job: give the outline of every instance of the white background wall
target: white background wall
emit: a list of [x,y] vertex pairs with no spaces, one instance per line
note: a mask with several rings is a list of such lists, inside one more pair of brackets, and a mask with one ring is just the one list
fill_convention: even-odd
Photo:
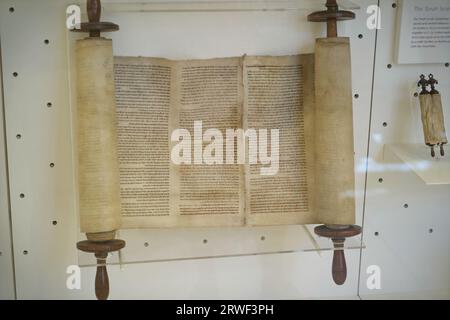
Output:
[[[340,23],[340,35],[350,37],[352,42],[353,91],[360,96],[354,99],[354,114],[357,222],[364,225],[364,249],[347,250],[348,280],[343,286],[336,286],[331,279],[331,252],[303,252],[311,246],[302,227],[171,230],[121,230],[121,237],[128,242],[122,253],[125,261],[144,261],[194,256],[212,256],[234,253],[269,252],[300,250],[288,253],[157,262],[143,262],[109,266],[111,298],[157,299],[162,298],[253,298],[376,297],[380,295],[440,297],[449,297],[450,279],[450,189],[449,185],[428,186],[394,157],[385,154],[383,145],[395,142],[421,142],[422,138],[418,106],[414,96],[415,82],[421,73],[433,73],[440,82],[447,125],[450,126],[450,97],[444,88],[449,88],[450,70],[442,64],[398,66],[394,61],[396,8],[392,7],[393,1],[381,0],[382,29],[377,32],[366,28],[366,8],[377,0],[354,0],[360,7],[355,21]],[[2,59],[5,127],[7,153],[0,156],[0,284],[0,298],[55,298],[60,299],[93,298],[95,267],[82,267],[82,290],[66,290],[67,265],[90,262],[91,257],[78,254],[75,245],[79,237],[76,209],[71,138],[71,42],[75,36],[65,30],[65,7],[77,1],[43,0],[0,0],[0,38]],[[118,23],[122,30],[107,36],[113,38],[115,55],[157,56],[178,59],[250,55],[279,55],[314,52],[314,38],[324,35],[325,25],[306,22],[306,15],[313,10],[281,12],[198,12],[156,13],[112,12],[104,11],[104,19]],[[365,268],[374,264],[381,266],[382,286],[381,290],[367,290]],[[4,139],[0,139],[0,147],[4,148]],[[118,261],[117,253],[110,261]],[[366,171],[367,154],[370,160]]]

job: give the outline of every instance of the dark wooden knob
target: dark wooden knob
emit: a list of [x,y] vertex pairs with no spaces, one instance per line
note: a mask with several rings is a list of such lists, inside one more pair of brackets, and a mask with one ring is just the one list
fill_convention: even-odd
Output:
[[100,0],[88,0],[87,3],[87,13],[89,22],[98,22],[100,21],[101,11],[101,4]]
[[315,12],[309,15],[308,16],[308,21],[315,22],[327,22],[327,37],[337,37],[337,21],[348,20],[355,19],[355,15],[352,11],[347,11],[339,10],[336,0],[327,0],[326,4],[327,10],[323,11]]
[[109,281],[106,264],[107,257],[109,252],[117,251],[125,247],[125,241],[116,239],[113,240],[103,241],[96,242],[98,241],[85,240],[77,243],[77,248],[82,251],[92,253],[94,253],[97,260],[97,265],[95,281],[95,293],[98,300],[106,300],[109,295]]
[[341,285],[345,283],[347,275],[347,270],[345,257],[344,250],[344,245],[345,239],[332,239],[334,245],[334,249],[332,265],[332,275],[333,279],[336,284]]
[[97,267],[95,281],[95,293],[98,300],[107,300],[109,293],[109,280],[107,271],[106,264],[107,253],[99,253],[95,255],[97,259]]
[[334,281],[337,285],[341,285],[345,283],[347,275],[347,270],[345,256],[344,252],[344,248],[345,238],[352,237],[361,233],[361,227],[354,225],[339,225],[335,226],[321,225],[322,226],[317,226],[314,230],[317,235],[324,237],[330,238],[333,242],[334,250],[333,254],[332,271],[332,276]]

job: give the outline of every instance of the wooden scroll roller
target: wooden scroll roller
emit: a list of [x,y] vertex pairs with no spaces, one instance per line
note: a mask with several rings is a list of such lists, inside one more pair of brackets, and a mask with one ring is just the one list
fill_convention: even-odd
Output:
[[317,226],[314,230],[317,235],[331,239],[334,245],[334,250],[332,268],[332,276],[335,283],[341,285],[346,281],[347,271],[344,250],[344,243],[346,238],[355,236],[361,233],[361,227],[353,225],[355,218],[354,189],[354,159],[351,72],[350,47],[349,38],[337,36],[337,21],[354,19],[356,15],[352,12],[339,10],[336,0],[327,0],[326,4],[327,10],[313,13],[308,16],[308,22],[327,22],[327,38],[316,39],[315,65],[316,109],[315,133],[316,145],[322,147],[325,142],[334,148],[332,156],[323,155],[320,148],[316,150],[316,169],[329,173],[323,177],[316,177],[318,188],[317,196],[315,201],[320,220],[324,225]]
[[[445,130],[444,119],[441,97],[440,94],[435,87],[438,83],[432,74],[428,75],[428,81],[422,73],[418,82],[418,87],[422,88],[419,97],[421,113],[421,117],[423,128],[425,144],[430,147],[432,157],[435,157],[435,152],[434,147],[437,146],[440,148],[440,155],[445,156],[444,145],[448,143]],[[431,90],[427,92],[427,86],[430,86]]]
[[72,31],[89,32],[89,38],[77,40],[76,54],[77,64],[77,111],[78,157],[79,206],[81,231],[85,232],[88,240],[77,242],[77,248],[82,251],[95,254],[97,261],[95,288],[96,297],[100,300],[107,300],[109,293],[109,282],[106,265],[107,253],[122,249],[125,245],[124,240],[115,239],[115,235],[121,224],[120,201],[119,170],[117,156],[116,111],[114,88],[112,42],[108,39],[99,36],[101,32],[115,31],[119,29],[118,25],[108,22],[100,22],[101,8],[100,0],[87,0],[87,11],[89,22],[80,24],[80,28]]

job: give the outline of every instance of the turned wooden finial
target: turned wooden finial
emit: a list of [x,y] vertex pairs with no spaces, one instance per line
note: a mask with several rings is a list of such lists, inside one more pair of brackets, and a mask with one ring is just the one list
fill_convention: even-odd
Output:
[[97,261],[97,267],[95,281],[95,293],[98,300],[107,300],[109,293],[109,281],[106,264],[107,257],[108,253],[122,249],[125,245],[125,241],[114,239],[116,240],[99,241],[85,240],[77,243],[77,248],[82,251],[90,253],[94,253]]
[[308,16],[308,21],[315,22],[327,22],[327,37],[337,37],[337,21],[350,20],[355,19],[355,15],[352,11],[347,11],[339,10],[336,0],[327,0],[326,4],[327,10],[323,11],[315,12],[309,15]]
[[101,4],[100,0],[88,0],[87,3],[87,13],[89,22],[100,22],[101,10]]
[[74,29],[71,31],[80,32],[88,32],[90,37],[100,37],[100,32],[110,32],[119,30],[119,25],[109,22],[100,22],[101,12],[101,0],[87,0],[87,13],[89,22],[81,23],[80,28],[78,29]]
[[324,237],[331,238],[334,246],[333,258],[332,267],[332,275],[333,279],[336,284],[341,285],[346,282],[347,272],[344,250],[344,243],[346,238],[355,236],[361,233],[361,227],[354,225],[320,225],[322,226],[317,226],[314,230],[317,235]]

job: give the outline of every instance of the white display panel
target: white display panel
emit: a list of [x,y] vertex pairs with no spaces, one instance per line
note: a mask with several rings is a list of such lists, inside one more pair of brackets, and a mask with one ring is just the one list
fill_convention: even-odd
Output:
[[[433,74],[439,79],[446,125],[450,126],[450,68],[443,64],[422,64],[400,65],[395,63],[394,49],[395,39],[394,27],[397,15],[397,2],[381,1],[381,25],[382,29],[378,31],[377,40],[372,108],[365,208],[364,213],[364,233],[363,238],[367,248],[362,252],[361,267],[360,295],[364,298],[373,295],[378,298],[381,293],[388,294],[398,293],[400,297],[410,296],[423,298],[449,296],[450,280],[450,253],[449,249],[450,237],[450,185],[426,185],[422,179],[413,172],[407,164],[385,151],[386,145],[399,144],[424,144],[418,100],[414,93],[419,92],[417,84],[420,74]],[[372,265],[378,265],[381,270],[381,290],[369,290],[365,284],[368,275],[363,271]],[[430,157],[428,153],[423,160],[428,161]]]
[[[393,59],[395,11],[390,0],[382,3],[382,30],[378,31],[376,64],[374,69],[376,30],[368,30],[366,8],[377,0],[354,1],[362,10],[355,10],[358,19],[338,24],[340,35],[351,37],[354,99],[354,114],[357,224],[364,223],[366,250],[346,250],[348,277],[344,286],[336,286],[331,279],[331,252],[288,252],[302,247],[303,241],[309,241],[301,226],[245,229],[149,230],[122,230],[120,236],[129,242],[122,253],[132,264],[110,266],[111,298],[225,298],[272,298],[355,297],[359,295],[449,290],[449,241],[448,188],[439,186],[427,187],[411,171],[389,172],[380,155],[383,144],[398,142],[422,142],[419,111],[411,106],[411,85],[420,73],[433,72],[439,80],[448,82],[448,70],[442,65],[386,69]],[[0,22],[6,127],[16,288],[18,298],[94,298],[94,267],[82,267],[82,290],[66,290],[66,266],[80,262],[89,264],[89,258],[79,260],[75,244],[79,237],[76,209],[71,130],[68,33],[64,28],[66,6],[73,1],[42,0],[16,1],[0,2]],[[122,30],[107,36],[113,38],[115,55],[139,55],[187,59],[248,55],[280,55],[314,52],[314,38],[325,35],[324,24],[306,22],[306,15],[314,9],[265,12],[108,12],[106,0],[104,19],[118,23]],[[378,264],[383,272],[381,290],[369,290],[365,287],[367,266]],[[276,252],[272,254],[245,256],[229,256],[235,251],[251,253]],[[187,255],[194,257],[223,256],[214,258],[172,261]],[[421,280],[412,284],[404,284],[408,275]],[[373,73],[375,77],[374,103],[371,107]],[[369,173],[366,180],[366,157],[369,149]],[[443,96],[444,109],[448,111],[449,97]],[[8,220],[8,214],[2,206],[0,214]],[[233,239],[239,239],[239,250],[235,250]],[[1,248],[11,246],[2,239]],[[158,259],[167,261],[139,263]],[[115,252],[112,262],[119,262]],[[410,266],[406,274],[402,267]],[[377,182],[382,176],[384,185]]]

